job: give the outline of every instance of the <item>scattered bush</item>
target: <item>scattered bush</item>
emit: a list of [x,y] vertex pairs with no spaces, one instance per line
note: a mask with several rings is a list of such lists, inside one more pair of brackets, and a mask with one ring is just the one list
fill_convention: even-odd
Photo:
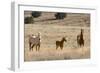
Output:
[[56,13],[55,15],[56,19],[64,19],[66,17],[66,13]]
[[34,23],[34,21],[33,17],[25,17],[24,20],[24,24]]
[[40,15],[41,17],[41,12],[33,11],[32,12],[32,16],[35,18],[39,17]]

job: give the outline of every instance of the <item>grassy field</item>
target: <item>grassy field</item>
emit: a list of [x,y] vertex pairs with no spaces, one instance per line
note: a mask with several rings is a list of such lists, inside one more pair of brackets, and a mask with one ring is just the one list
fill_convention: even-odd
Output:
[[[25,34],[24,37],[25,38],[24,43],[24,48],[25,46],[24,51],[25,49],[24,56],[24,60],[27,61],[35,61],[52,60],[62,60],[67,59],[65,60],[74,59],[85,59],[90,58],[90,23],[89,16],[91,15],[87,14],[76,14],[68,13],[66,18],[62,20],[55,20],[54,13],[42,13],[42,16],[38,17],[40,18],[35,18],[34,21],[35,21],[34,24],[25,24],[24,31],[25,31],[24,34]],[[38,35],[37,34],[39,31],[41,34],[41,46],[39,51],[36,51],[35,47],[34,46],[33,51],[29,51],[29,45],[28,43],[29,35],[34,34]],[[77,44],[77,35],[80,34],[80,30],[81,28],[84,29],[84,37],[85,43],[84,47],[79,47]],[[60,48],[57,51],[56,48],[56,42],[57,40],[61,40],[63,38],[61,37],[66,37],[67,42],[64,43],[64,47],[62,51]]]

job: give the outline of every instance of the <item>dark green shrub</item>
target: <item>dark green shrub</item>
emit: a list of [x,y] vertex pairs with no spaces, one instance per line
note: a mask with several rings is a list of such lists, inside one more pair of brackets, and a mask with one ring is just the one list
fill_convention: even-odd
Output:
[[33,17],[25,17],[24,20],[24,24],[34,23],[34,21]]
[[66,17],[66,13],[56,13],[55,15],[56,19],[64,19]]
[[32,15],[34,18],[38,18],[37,17],[41,16],[41,12],[36,11],[32,11]]

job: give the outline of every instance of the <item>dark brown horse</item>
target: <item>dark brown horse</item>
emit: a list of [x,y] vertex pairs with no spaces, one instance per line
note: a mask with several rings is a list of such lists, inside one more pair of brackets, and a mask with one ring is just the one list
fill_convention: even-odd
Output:
[[77,36],[77,43],[80,47],[85,45],[84,44],[83,32],[85,30],[81,29],[81,33],[78,35]]
[[61,50],[63,49],[64,41],[66,42],[67,41],[64,36],[61,41],[56,41],[56,50],[57,50],[59,46]]

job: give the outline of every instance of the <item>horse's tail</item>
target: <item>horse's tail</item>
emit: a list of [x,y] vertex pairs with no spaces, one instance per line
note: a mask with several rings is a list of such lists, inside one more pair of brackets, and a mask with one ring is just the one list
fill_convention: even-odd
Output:
[[77,37],[77,42],[80,40],[80,36],[78,34]]
[[59,43],[58,45],[59,41],[56,41],[56,51],[59,45]]
[[56,41],[56,45],[60,44],[59,43],[59,41]]

